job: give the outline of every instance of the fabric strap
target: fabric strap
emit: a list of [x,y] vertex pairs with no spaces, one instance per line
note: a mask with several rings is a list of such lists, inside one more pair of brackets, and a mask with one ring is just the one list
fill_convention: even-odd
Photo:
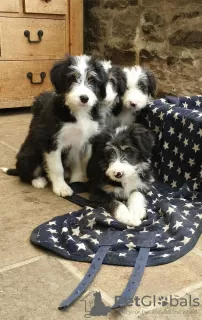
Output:
[[130,304],[136,292],[141,281],[148,258],[150,250],[150,248],[154,246],[155,244],[155,237],[156,237],[154,232],[150,232],[148,236],[144,237],[144,239],[139,238],[137,242],[136,241],[136,246],[139,247],[139,251],[135,264],[128,282],[124,290],[121,295],[112,307],[112,309],[113,309],[126,306]]
[[100,268],[105,257],[110,248],[117,243],[117,241],[120,235],[120,232],[114,233],[114,230],[110,229],[109,228],[102,238],[101,242],[100,242],[98,251],[97,251],[89,268],[86,274],[82,280],[76,288],[68,298],[63,301],[62,302],[59,307],[59,310],[63,310],[69,307],[72,303],[76,301],[88,287],[92,282]]
[[83,279],[69,297],[63,301],[62,302],[59,307],[59,310],[63,310],[67,308],[74,302],[79,298],[92,282],[100,268],[105,257],[110,248],[110,246],[103,246],[98,249],[98,250],[86,274]]
[[88,206],[94,208],[95,208],[95,204],[89,200],[77,194],[80,193],[84,193],[89,191],[89,186],[87,182],[86,183],[82,182],[73,182],[75,183],[71,183],[70,186],[74,192],[72,196],[69,196],[65,197],[65,199],[82,207]]
[[[124,290],[121,295],[115,303],[111,308],[114,309],[126,306],[130,304],[136,292],[141,281],[150,251],[150,248],[154,246],[155,242],[155,233],[150,232],[146,237],[144,234],[141,240],[141,236],[136,243],[136,246],[139,247],[139,251],[137,259],[129,280]],[[62,310],[66,309],[80,297],[92,282],[99,270],[103,262],[106,255],[110,249],[116,244],[118,239],[120,235],[120,232],[114,232],[114,230],[109,229],[104,235],[97,252],[86,274],[83,279],[69,297],[60,304],[59,309]]]

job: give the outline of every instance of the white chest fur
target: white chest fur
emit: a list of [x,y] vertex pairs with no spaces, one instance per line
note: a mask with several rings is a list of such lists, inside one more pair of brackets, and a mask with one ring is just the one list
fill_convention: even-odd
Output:
[[77,121],[73,123],[65,123],[57,135],[57,144],[60,150],[66,149],[70,146],[72,146],[77,149],[80,150],[85,143],[87,143],[90,137],[98,132],[98,124],[97,122],[92,120],[89,115],[84,114],[77,116]]

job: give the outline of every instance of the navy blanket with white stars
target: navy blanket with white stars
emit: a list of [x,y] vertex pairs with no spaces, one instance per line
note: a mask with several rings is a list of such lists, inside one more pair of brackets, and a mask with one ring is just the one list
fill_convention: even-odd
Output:
[[148,204],[147,217],[139,227],[134,228],[128,227],[116,220],[102,208],[84,207],[77,211],[53,218],[51,221],[46,222],[39,226],[32,232],[31,239],[33,243],[50,250],[67,259],[79,261],[91,262],[98,249],[99,243],[109,228],[113,229],[115,234],[119,235],[117,242],[107,254],[104,260],[104,264],[134,266],[138,253],[136,246],[139,237],[148,236],[148,232],[156,232],[156,244],[150,251],[147,266],[165,264],[176,260],[184,255],[194,247],[202,231],[202,95],[193,97],[169,97],[153,101],[140,115],[138,120],[155,132],[156,136],[155,145],[153,151],[153,163],[158,178],[147,195]]

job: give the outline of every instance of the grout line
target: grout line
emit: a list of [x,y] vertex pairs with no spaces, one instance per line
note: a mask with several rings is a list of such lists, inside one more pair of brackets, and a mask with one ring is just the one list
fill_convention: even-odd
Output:
[[[195,283],[176,292],[172,294],[172,293],[166,296],[165,294],[164,297],[165,298],[169,299],[170,295],[171,295],[176,298],[181,298],[188,294],[189,294],[198,289],[202,288],[202,281]],[[140,312],[139,316],[140,315],[143,315],[149,311],[162,308],[162,305],[159,305],[155,306],[151,306],[147,308],[143,308],[139,310]],[[168,307],[170,307],[169,304]]]
[[[80,280],[82,280],[84,276],[84,273],[79,269],[75,266],[74,265],[71,261],[59,259],[59,262],[73,274]],[[103,297],[106,301],[108,303],[112,305],[114,302],[113,298],[105,291],[101,289],[103,293]],[[85,296],[89,290],[83,295]],[[100,288],[99,289],[100,291]]]
[[12,146],[11,145],[4,142],[0,140],[0,143],[5,146],[11,149],[16,152],[18,152],[18,149]]
[[202,281],[195,283],[187,287],[180,290],[173,294],[173,296],[180,298],[181,297],[185,296],[187,294],[191,293],[196,290],[201,288],[202,286]]
[[29,259],[13,264],[7,266],[2,268],[0,268],[0,273],[14,269],[28,264],[35,262],[39,260],[43,257],[45,256],[41,255],[30,259]]
[[[82,280],[84,276],[84,273],[74,265],[71,261],[58,258],[57,260],[66,268],[80,280]],[[103,300],[107,302],[108,304],[112,306],[114,303],[114,298],[104,290],[96,283],[96,279],[95,278],[94,283],[90,284],[93,285],[93,290],[97,290],[101,293]],[[110,313],[111,315],[116,313],[116,318],[117,320],[121,319],[134,320],[136,319],[133,314],[131,315],[125,313],[127,312],[122,311],[121,308],[115,310]],[[81,297],[82,299],[88,294],[90,290],[87,290]]]
[[202,250],[196,247],[193,249],[192,248],[192,252],[193,252],[201,257],[202,257]]

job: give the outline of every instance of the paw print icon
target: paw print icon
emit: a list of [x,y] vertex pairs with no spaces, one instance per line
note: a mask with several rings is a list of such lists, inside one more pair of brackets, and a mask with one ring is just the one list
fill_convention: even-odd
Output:
[[165,297],[162,296],[158,298],[158,304],[162,306],[164,306],[168,305],[168,299],[169,298]]

